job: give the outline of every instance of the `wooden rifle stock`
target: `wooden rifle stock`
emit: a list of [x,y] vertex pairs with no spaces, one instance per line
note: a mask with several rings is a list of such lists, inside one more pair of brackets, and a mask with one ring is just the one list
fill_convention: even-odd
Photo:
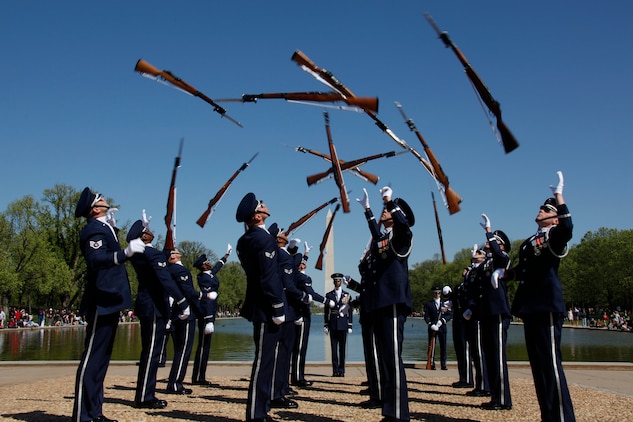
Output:
[[[175,159],[174,166],[172,172],[168,197],[166,208],[166,214],[164,218],[167,230],[164,249],[169,250],[175,250],[175,238],[174,231],[172,227],[172,224],[175,211],[176,201],[176,178],[178,169],[180,166],[181,157],[184,140],[184,137],[180,142],[178,155]],[[175,229],[175,223],[173,225]]]
[[200,227],[204,228],[204,226],[208,220],[213,210],[213,208],[222,198],[225,194],[228,189],[239,173],[245,170],[255,158],[259,154],[257,153],[247,162],[243,163],[241,167],[236,171],[234,173],[220,189],[215,195],[209,202],[207,208],[199,218],[196,222]]
[[144,75],[148,75],[154,79],[168,82],[178,88],[189,94],[199,98],[206,102],[213,107],[214,111],[240,127],[244,127],[239,122],[229,116],[226,112],[226,110],[209,97],[204,94],[183,80],[176,76],[171,71],[165,70],[160,70],[142,59],[139,59],[136,64],[134,70]]
[[217,99],[216,102],[227,102],[231,101],[250,102],[256,102],[260,99],[283,99],[287,101],[323,102],[343,102],[349,106],[369,109],[378,113],[378,104],[379,102],[377,97],[347,97],[337,92],[289,92],[287,93],[272,93],[250,94],[243,94],[240,100],[228,99]]
[[339,189],[341,201],[344,213],[350,213],[349,201],[346,188],[345,186],[340,163],[336,151],[332,138],[329,123],[329,115],[326,110],[324,113],[326,131],[330,153],[333,174],[336,183]]
[[326,244],[330,234],[335,216],[340,207],[340,204],[337,204],[335,209],[331,216],[327,226],[319,248],[320,253],[315,265],[315,269],[322,270]]
[[435,337],[435,332],[432,332],[431,337],[429,340],[429,346],[427,355],[426,370],[431,370],[433,366],[433,361],[435,345],[436,335]]
[[400,103],[396,102],[396,106],[401,114],[410,130],[415,133],[422,145],[432,167],[437,181],[444,187],[449,213],[453,214],[460,211],[459,203],[461,203],[462,199],[456,192],[451,189],[449,194],[449,183],[448,176],[446,175],[433,152],[420,132],[415,125],[414,121],[406,116]]
[[304,224],[314,216],[319,211],[327,206],[332,204],[338,201],[338,197],[335,197],[330,200],[322,204],[314,209],[303,216],[298,220],[289,225],[288,229],[283,233],[288,236],[295,230]]
[[505,153],[509,153],[519,146],[518,142],[502,119],[501,107],[499,102],[495,100],[491,93],[483,81],[472,67],[461,51],[451,40],[447,32],[440,29],[429,14],[425,12],[424,16],[435,31],[440,39],[444,42],[445,46],[453,51],[462,65],[468,77],[481,99],[496,118],[497,122],[497,127]]
[[[362,170],[358,167],[369,160],[354,160],[357,162],[347,162],[343,160],[339,160],[342,171],[349,170],[355,173],[360,177],[374,184],[378,184],[379,176]],[[310,186],[321,181],[332,173],[332,168],[329,168],[328,170],[306,178],[308,186]],[[331,157],[328,155],[315,150],[308,149],[300,146],[295,149],[301,152],[313,154],[322,158],[331,163]],[[385,156],[393,156],[397,154],[393,151],[393,155],[389,155],[387,152]]]

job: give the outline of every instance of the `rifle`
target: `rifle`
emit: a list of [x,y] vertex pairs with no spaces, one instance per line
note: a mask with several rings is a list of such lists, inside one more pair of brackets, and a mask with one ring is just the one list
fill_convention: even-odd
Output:
[[441,228],[438,214],[433,192],[431,192],[433,204],[434,211],[438,237],[440,245],[443,264],[446,264],[447,262],[444,250],[443,240]]
[[332,228],[334,219],[336,214],[340,207],[340,204],[337,204],[334,211],[331,216],[322,239],[322,241],[319,247],[320,253],[315,265],[315,269],[322,270],[323,264],[324,253],[327,241]]
[[[347,162],[342,160],[338,160],[341,165],[341,170],[349,170],[355,175],[374,184],[378,183],[379,176],[360,169],[360,164],[353,166],[347,167],[346,164]],[[300,152],[307,153],[323,158],[325,161],[332,162],[332,158],[328,155],[318,151],[299,146],[295,149]],[[332,171],[330,168],[323,176],[311,181],[310,176],[308,176],[308,186],[311,186],[316,183],[320,182],[322,178],[326,177],[332,173]]]
[[429,340],[429,346],[427,355],[426,370],[431,370],[433,366],[433,362],[436,336],[434,331],[433,333],[432,331],[431,337]]
[[319,211],[327,206],[332,204],[338,201],[338,197],[335,197],[330,200],[317,207],[303,216],[298,220],[292,223],[284,233],[288,238],[292,232],[293,232],[313,217]]
[[141,59],[139,59],[136,64],[134,70],[140,73],[144,76],[162,83],[168,82],[178,89],[196,97],[200,98],[212,106],[215,112],[219,113],[223,117],[227,119],[240,127],[244,127],[240,123],[229,116],[224,108],[219,105],[209,97],[204,94],[183,80],[176,76],[171,71],[165,70],[159,70],[147,62]]
[[235,99],[216,99],[216,102],[257,102],[258,99],[283,99],[290,102],[343,102],[350,106],[360,108],[366,108],[378,113],[378,97],[347,97],[337,92],[291,92],[289,93],[272,93],[250,94],[243,94],[241,98]]
[[397,108],[401,114],[410,130],[415,133],[421,143],[433,169],[437,180],[443,185],[448,207],[450,214],[454,214],[460,210],[459,203],[462,203],[462,198],[454,191],[449,186],[449,181],[437,159],[422,135],[415,125],[414,121],[406,116],[400,102],[395,102]]
[[175,220],[172,228],[172,220],[174,220],[176,201],[176,181],[177,171],[180,166],[181,157],[184,140],[184,138],[181,138],[177,157],[175,159],[174,165],[172,173],[166,209],[166,214],[164,218],[167,230],[164,249],[169,250],[175,250],[175,239],[176,241],[175,230],[176,227]]
[[451,48],[463,66],[469,80],[478,94],[479,99],[485,103],[490,113],[496,117],[498,134],[488,117],[488,120],[495,135],[503,145],[506,154],[514,150],[519,146],[518,142],[502,119],[500,102],[496,101],[485,84],[469,63],[463,54],[450,39],[446,31],[441,31],[434,21],[429,13],[423,13],[426,19],[435,31],[440,39],[442,40],[447,48]]
[[349,213],[350,211],[349,202],[340,164],[332,138],[329,123],[329,115],[327,111],[324,111],[324,114],[326,131],[330,153],[332,167],[332,171],[336,184],[339,189],[341,201],[344,213]]
[[[344,85],[328,70],[320,68],[303,53],[297,49],[291,58],[294,61],[304,70],[311,74],[318,80],[324,83],[336,91],[347,97],[355,97],[355,95]],[[436,182],[443,195],[444,193],[432,167],[428,160],[421,156],[421,154],[403,140],[399,138],[389,127],[380,120],[372,110],[366,109],[362,111],[371,118],[380,129],[399,145],[413,154]]]
[[223,197],[232,183],[239,173],[245,170],[256,157],[258,155],[258,151],[248,162],[243,163],[241,167],[237,169],[234,174],[230,177],[215,195],[209,202],[206,210],[200,217],[196,222],[200,227],[204,228],[204,226],[215,210],[219,202]]

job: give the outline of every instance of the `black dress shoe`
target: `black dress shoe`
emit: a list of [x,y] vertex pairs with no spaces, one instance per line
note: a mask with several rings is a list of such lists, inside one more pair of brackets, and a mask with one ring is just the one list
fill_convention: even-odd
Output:
[[118,422],[118,420],[110,419],[102,415],[91,420],[90,422]]
[[287,393],[287,395],[293,397],[298,396],[298,392],[295,390],[291,388],[288,388]]
[[312,383],[311,381],[304,380],[300,380],[292,384],[295,386],[303,388],[309,387],[313,384]]
[[212,383],[211,381],[203,380],[201,381],[192,381],[191,385],[198,385],[212,388],[219,387],[219,385],[217,384]]
[[442,370],[447,370],[447,367],[446,366],[442,366],[441,369]]
[[455,388],[472,388],[474,384],[470,384],[466,382],[461,381],[457,381],[457,382],[452,383],[452,387]]
[[489,392],[479,389],[474,389],[467,392],[466,391],[466,395],[474,397],[480,397],[489,396],[490,394]]
[[487,410],[511,410],[513,406],[509,405],[507,406],[496,403],[494,403],[493,401],[481,404],[480,408]]
[[136,402],[135,405],[136,408],[159,409],[161,409],[166,407],[167,405],[167,401],[155,398],[152,400],[141,402]]
[[158,366],[159,367],[165,367],[166,365],[164,362],[163,363],[159,363]]
[[369,399],[359,404],[362,408],[369,409],[380,408],[383,406],[382,405],[381,401],[373,399]]
[[165,390],[166,395],[167,394],[171,394],[186,395],[192,394],[193,390],[188,388],[184,388],[180,390]]
[[276,408],[293,409],[298,408],[298,404],[296,401],[283,397],[282,398],[276,399],[271,401],[271,408]]

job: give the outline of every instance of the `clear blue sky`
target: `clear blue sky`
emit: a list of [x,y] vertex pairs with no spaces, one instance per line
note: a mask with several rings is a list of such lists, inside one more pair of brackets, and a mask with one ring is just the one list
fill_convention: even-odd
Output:
[[[201,241],[220,255],[228,242],[234,245],[244,229],[234,218],[239,199],[250,190],[266,202],[273,213],[269,221],[284,227],[318,205],[338,194],[333,180],[308,188],[304,177],[327,169],[325,160],[293,151],[297,145],[328,152],[321,108],[266,99],[254,104],[225,104],[230,115],[244,124],[243,130],[221,118],[203,101],[142,77],[132,69],[139,58],[173,72],[211,98],[238,97],[244,93],[328,90],[289,59],[297,48],[338,77],[357,95],[380,97],[380,118],[419,152],[423,150],[392,104],[398,100],[423,134],[450,178],[451,185],[463,198],[462,211],[451,216],[441,203],[434,182],[410,153],[366,164],[363,168],[382,177],[377,187],[345,173],[346,186],[351,190],[351,213],[335,217],[335,270],[357,276],[357,262],[370,235],[361,208],[355,201],[367,187],[375,210],[380,210],[379,187],[388,184],[411,205],[416,215],[411,265],[440,255],[430,191],[437,197],[447,257],[484,240],[480,214],[487,213],[494,227],[505,231],[512,240],[525,238],[536,228],[533,220],[559,169],[565,173],[565,196],[576,224],[573,243],[600,227],[630,229],[633,212],[631,161],[633,154],[633,28],[633,3],[627,0],[558,2],[546,1],[363,1],[286,1],[90,2],[8,1],[0,3],[0,135],[2,150],[0,210],[28,193],[39,199],[43,190],[61,182],[79,190],[87,185],[120,203],[119,223],[135,221],[144,207],[153,218],[153,230],[165,234],[162,221],[173,162],[180,138],[186,138],[178,179],[177,240]],[[476,97],[455,55],[444,46],[422,16],[427,10],[450,35],[502,105],[505,120],[522,145],[507,156],[494,138]],[[330,109],[331,130],[340,158],[348,160],[400,148],[362,114]],[[228,177],[257,151],[260,156],[237,179],[204,229],[195,224],[207,203]],[[324,210],[295,235],[315,247],[314,260],[326,225]],[[324,278],[322,272],[308,268],[316,284]]]

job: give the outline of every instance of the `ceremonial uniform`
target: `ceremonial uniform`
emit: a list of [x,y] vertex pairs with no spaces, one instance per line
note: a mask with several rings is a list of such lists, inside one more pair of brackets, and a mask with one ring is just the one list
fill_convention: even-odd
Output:
[[[188,305],[186,300],[173,280],[168,270],[165,255],[147,243],[143,254],[134,254],[130,260],[138,278],[138,289],[135,307],[135,314],[140,320],[142,348],[140,358],[135,398],[135,406],[143,408],[163,408],[168,404],[163,400],[159,400],[155,397],[156,377],[162,345],[165,334],[165,326],[170,314],[168,296],[174,297],[180,312],[184,311]],[[141,220],[137,220],[133,225],[127,235],[127,241],[141,237],[145,229]],[[153,234],[149,240],[153,239]]]
[[[215,328],[206,329],[207,324],[215,322],[217,310],[217,298],[220,282],[217,274],[223,267],[227,260],[227,255],[223,256],[212,268],[203,271],[201,266],[207,262],[207,256],[203,254],[194,264],[195,267],[201,270],[197,277],[198,286],[200,290],[199,298],[202,315],[197,319],[198,329],[198,343],[194,359],[192,378],[192,384],[206,385],[211,387],[212,384],[206,378],[206,372],[208,364],[209,355],[213,332],[207,332]],[[208,326],[213,328],[213,323]]]
[[[511,308],[512,313],[523,319],[526,345],[534,379],[534,383],[543,421],[575,421],[574,411],[562,363],[560,344],[565,308],[561,283],[558,276],[559,261],[565,254],[567,244],[572,237],[572,219],[566,204],[561,202],[557,193],[555,198],[548,199],[542,207],[537,218],[537,223],[553,218],[558,220],[558,225],[549,225],[539,224],[539,230],[520,245],[518,265],[505,273],[509,280],[515,279],[520,282]],[[559,173],[559,185],[562,198],[562,173]],[[541,218],[543,210],[547,214]]]
[[173,329],[174,349],[174,355],[168,379],[166,393],[171,394],[190,394],[192,390],[184,387],[183,382],[185,378],[195,336],[196,318],[201,318],[203,313],[199,303],[200,293],[194,288],[192,273],[180,262],[180,253],[176,250],[174,251],[167,251],[170,255],[168,269],[172,278],[175,282],[186,299],[191,310],[191,313],[186,318],[179,315],[176,300],[172,308],[172,315],[178,315],[172,322]]
[[279,325],[285,321],[285,312],[282,283],[279,273],[278,252],[275,240],[265,228],[265,216],[269,215],[264,203],[257,200],[254,194],[250,193],[241,200],[236,213],[236,220],[248,224],[247,232],[238,239],[236,250],[247,279],[246,292],[240,315],[253,323],[253,335],[255,346],[255,355],[252,367],[246,406],[246,421],[267,421],[270,407],[275,358],[278,344],[280,329]]
[[345,361],[347,334],[352,332],[353,314],[350,304],[351,300],[350,294],[346,291],[342,290],[341,285],[343,278],[343,274],[336,273],[331,276],[334,280],[336,288],[325,295],[326,299],[334,301],[335,306],[324,311],[324,329],[329,335],[330,339],[333,376],[338,377],[344,377],[345,373]]
[[365,209],[365,214],[372,237],[367,272],[370,293],[367,302],[367,311],[371,315],[381,371],[382,415],[388,418],[405,421],[410,420],[406,375],[402,357],[402,345],[405,322],[412,309],[412,296],[408,272],[408,257],[412,248],[412,233],[409,227],[414,225],[414,215],[406,202],[399,198],[391,200],[391,189],[387,187],[381,190],[385,203],[381,221],[386,228],[385,232],[381,232],[370,208],[366,189],[362,204]]
[[[490,252],[485,267],[490,269],[486,273],[488,279],[483,281],[483,292],[480,305],[481,311],[481,319],[482,339],[486,364],[487,376],[491,398],[491,402],[482,404],[484,408],[492,410],[511,409],[512,405],[508,372],[506,349],[507,341],[507,333],[510,323],[510,307],[507,295],[507,286],[505,280],[499,280],[497,276],[491,277],[495,270],[499,269],[506,270],[510,263],[510,259],[506,251],[510,252],[510,241],[502,231],[486,232],[488,242],[486,250]],[[504,246],[502,251],[497,237]]]
[[[424,318],[428,327],[429,351],[431,358],[431,369],[435,370],[435,353],[436,345],[439,341],[440,349],[440,361],[442,371],[447,369],[446,363],[447,355],[446,347],[447,339],[447,322],[451,319],[452,315],[446,303],[440,299],[441,291],[439,287],[434,287],[433,292],[438,295],[432,300],[425,303],[424,310]],[[431,341],[434,336],[436,341]]]
[[466,335],[465,328],[466,322],[462,316],[465,309],[466,300],[463,281],[455,287],[451,294],[452,312],[454,316],[452,319],[452,336],[456,357],[459,380],[451,385],[457,388],[462,388],[473,387],[474,383],[472,365],[472,360]]
[[[86,262],[86,271],[84,292],[80,305],[79,314],[84,315],[87,323],[84,348],[76,374],[75,395],[72,422],[83,422],[101,419],[107,421],[111,420],[103,416],[102,409],[104,398],[103,382],[109,365],[120,311],[132,307],[132,301],[130,287],[124,261],[135,252],[129,244],[124,253],[121,248],[114,228],[106,221],[105,210],[110,208],[102,196],[91,192],[89,188],[85,188],[80,196],[75,212],[76,217],[87,217],[87,223],[80,233],[80,248]],[[143,251],[143,247],[136,251]]]

